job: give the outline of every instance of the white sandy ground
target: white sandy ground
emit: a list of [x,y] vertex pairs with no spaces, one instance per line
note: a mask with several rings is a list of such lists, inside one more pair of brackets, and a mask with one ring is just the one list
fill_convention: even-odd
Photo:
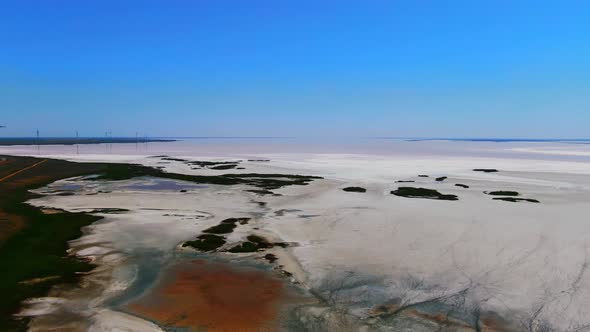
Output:
[[[228,172],[296,173],[327,177],[308,186],[285,188],[277,191],[285,196],[258,198],[235,187],[212,186],[184,194],[121,190],[114,187],[112,193],[95,195],[49,196],[30,202],[35,205],[74,211],[98,208],[127,208],[130,213],[109,216],[85,230],[86,235],[70,244],[77,255],[93,257],[104,268],[86,277],[86,290],[67,290],[60,299],[38,300],[24,314],[37,315],[31,330],[41,330],[51,324],[51,311],[73,311],[88,318],[92,331],[111,331],[115,325],[122,331],[157,331],[156,325],[104,308],[104,301],[125,289],[133,279],[133,265],[129,260],[135,250],[152,250],[163,257],[172,253],[177,245],[226,217],[257,216],[256,222],[237,230],[229,239],[237,242],[255,226],[265,235],[300,244],[286,252],[277,251],[281,262],[303,286],[322,294],[332,294],[333,305],[346,307],[370,326],[394,326],[396,331],[434,330],[432,324],[406,324],[395,317],[367,318],[367,313],[378,304],[409,305],[438,298],[462,311],[495,317],[492,313],[505,317],[509,330],[521,331],[585,331],[590,321],[590,277],[587,270],[590,239],[590,163],[580,162],[498,158],[387,156],[352,155],[266,154],[259,157],[272,159],[270,163],[244,163],[246,170],[232,170]],[[136,156],[90,155],[80,156],[55,156],[70,160],[132,162],[165,167],[167,171],[189,174],[203,174],[203,170],[193,170],[181,163],[158,164],[159,159]],[[420,186],[459,196],[460,201],[441,201],[395,197],[388,192],[400,186]],[[540,204],[496,201],[482,192],[492,190],[516,190],[524,197],[538,199]],[[367,187],[365,194],[343,192],[341,188],[350,185]],[[498,168],[501,173],[477,173],[472,168]],[[443,183],[434,182],[433,176],[449,176]],[[267,201],[267,208],[258,207],[252,200]],[[413,180],[417,183],[395,184],[394,180]],[[454,183],[468,184],[470,189],[455,188]],[[417,178],[417,174],[429,174],[430,178]],[[91,301],[88,296],[90,288],[95,289]],[[186,156],[190,160],[211,159]],[[235,154],[222,159],[234,159]]]

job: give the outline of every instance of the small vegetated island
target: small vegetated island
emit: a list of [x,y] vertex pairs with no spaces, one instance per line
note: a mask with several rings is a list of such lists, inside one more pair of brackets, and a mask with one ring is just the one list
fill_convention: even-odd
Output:
[[[219,170],[240,169],[244,169],[243,167],[239,167],[243,160],[227,161],[198,161],[190,160],[162,155],[158,155],[156,156],[152,156],[152,158],[160,158],[164,162],[172,161],[181,162],[189,166],[193,169],[204,169]],[[248,159],[247,162],[270,162],[270,159]]]
[[249,218],[230,218],[224,220],[219,224],[215,226],[208,228],[203,231],[204,233],[219,234],[227,234],[232,233],[235,228],[237,227],[237,223],[240,222],[240,224],[244,224],[248,222]]
[[231,185],[237,185],[242,184],[262,189],[271,190],[293,185],[307,185],[312,181],[318,179],[322,179],[322,177],[301,175],[285,174],[249,173],[212,175],[191,175],[175,173],[169,173],[159,169],[141,165],[133,164],[106,164],[103,168],[96,180],[125,180],[137,177],[148,176],[185,181],[202,184]]
[[445,200],[454,201],[458,200],[458,196],[450,194],[442,194],[436,190],[424,188],[406,187],[401,187],[396,190],[392,191],[391,190],[391,194],[402,197],[411,198],[419,198],[441,200]]
[[515,191],[491,191],[489,192],[485,192],[486,194],[494,196],[519,196],[519,193]]
[[202,234],[197,237],[197,239],[195,240],[185,242],[182,246],[185,247],[191,247],[200,251],[206,252],[213,251],[224,245],[226,242],[225,238],[221,236],[212,234]]
[[342,189],[342,190],[346,192],[350,192],[365,193],[366,191],[366,189],[361,187],[346,187]]
[[172,161],[181,162],[191,167],[191,169],[200,169],[223,170],[236,169],[243,160],[231,161],[193,161],[185,159],[173,157],[165,156],[154,156],[154,158],[161,158],[162,161]]
[[474,169],[472,170],[476,172],[493,173],[498,172],[498,170],[496,169],[480,168],[476,168],[478,169]]
[[523,201],[533,203],[540,203],[540,201],[536,199],[525,198],[509,197],[496,197],[492,199],[494,200],[498,200],[512,202],[519,202]]
[[[188,241],[183,243],[181,247],[191,247],[194,249],[205,252],[211,252],[220,248],[226,244],[227,240],[224,236],[233,232],[236,227],[247,224],[252,219],[248,218],[230,218],[223,220],[217,225],[208,228],[202,231],[204,234],[197,236],[196,240]],[[244,241],[231,247],[227,251],[231,253],[249,253],[271,248],[275,246],[283,247],[287,247],[287,243],[279,242],[271,243],[268,240],[261,236],[251,234],[246,237],[246,241]]]
[[241,243],[227,250],[232,253],[236,253],[257,252],[255,251],[271,248],[274,246],[270,243],[266,239],[260,236],[256,235],[247,235],[247,241]]
[[521,201],[533,203],[540,203],[540,201],[535,199],[517,197],[515,197],[520,195],[518,192],[514,191],[493,191],[489,192],[483,192],[486,194],[493,196],[505,196],[503,197],[494,197],[493,200],[498,200],[512,202],[521,202]]

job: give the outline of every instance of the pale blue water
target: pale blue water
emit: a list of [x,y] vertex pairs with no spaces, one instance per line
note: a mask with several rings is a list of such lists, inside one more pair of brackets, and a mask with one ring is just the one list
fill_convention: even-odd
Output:
[[139,178],[136,178],[134,183],[127,185],[118,187],[118,189],[128,190],[147,191],[175,191],[207,188],[208,186],[204,185],[200,185],[193,183],[185,181],[173,180],[166,179],[153,177],[143,177]]

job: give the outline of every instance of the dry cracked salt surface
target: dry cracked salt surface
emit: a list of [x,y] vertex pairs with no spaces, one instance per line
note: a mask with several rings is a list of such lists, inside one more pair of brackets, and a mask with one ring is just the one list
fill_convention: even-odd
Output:
[[[269,163],[243,162],[244,172],[309,174],[326,177],[307,186],[292,186],[275,191],[283,196],[258,196],[244,191],[244,186],[196,186],[166,183],[160,191],[155,179],[136,179],[114,182],[73,179],[57,182],[39,191],[48,192],[65,185],[81,185],[72,196],[47,195],[29,203],[51,209],[83,211],[105,208],[129,209],[119,214],[104,213],[104,219],[86,228],[83,237],[71,243],[72,253],[95,260],[99,267],[84,278],[81,286],[57,288],[46,298],[32,300],[21,314],[34,316],[31,331],[66,325],[73,330],[109,331],[116,329],[130,331],[159,331],[170,327],[228,331],[237,326],[232,319],[251,315],[250,330],[300,330],[493,331],[586,331],[590,325],[590,276],[587,271],[590,236],[587,214],[590,204],[590,163],[579,161],[477,157],[405,156],[374,156],[355,154],[265,154],[258,157],[272,159]],[[250,224],[240,226],[227,238],[229,247],[253,232],[293,246],[269,250],[279,258],[272,266],[260,259],[264,254],[195,253],[178,245],[197,236],[201,231],[229,217],[252,217]],[[389,192],[402,185],[394,182],[400,179],[417,181],[409,184],[459,196],[458,202],[392,196]],[[96,155],[82,158],[103,161],[115,159],[165,167],[166,171],[190,174],[221,174],[208,170],[194,170],[179,161],[161,165],[156,158]],[[540,203],[497,201],[483,191],[516,190],[520,197],[538,199]],[[261,288],[247,287],[251,293],[243,299],[237,296],[241,285],[268,285]],[[366,187],[367,193],[343,192],[346,186]],[[497,168],[497,173],[472,172],[473,168]],[[252,307],[251,298],[258,298],[255,314],[246,313]],[[280,266],[292,276],[286,277],[275,269]],[[448,176],[444,182],[435,182],[437,176]],[[468,184],[468,189],[455,187],[455,183]],[[211,315],[202,316],[203,310],[213,310]],[[190,293],[201,300],[189,301]],[[238,156],[228,155],[223,159],[232,160]],[[226,282],[236,288],[220,287]],[[205,159],[183,156],[194,161]],[[58,156],[75,160],[77,156]],[[176,189],[186,186],[186,193]]]

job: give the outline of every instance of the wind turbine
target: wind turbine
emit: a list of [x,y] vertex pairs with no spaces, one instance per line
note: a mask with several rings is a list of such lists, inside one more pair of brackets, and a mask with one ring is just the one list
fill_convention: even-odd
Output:
[[40,156],[40,136],[39,129],[36,129],[36,140],[38,153]]

